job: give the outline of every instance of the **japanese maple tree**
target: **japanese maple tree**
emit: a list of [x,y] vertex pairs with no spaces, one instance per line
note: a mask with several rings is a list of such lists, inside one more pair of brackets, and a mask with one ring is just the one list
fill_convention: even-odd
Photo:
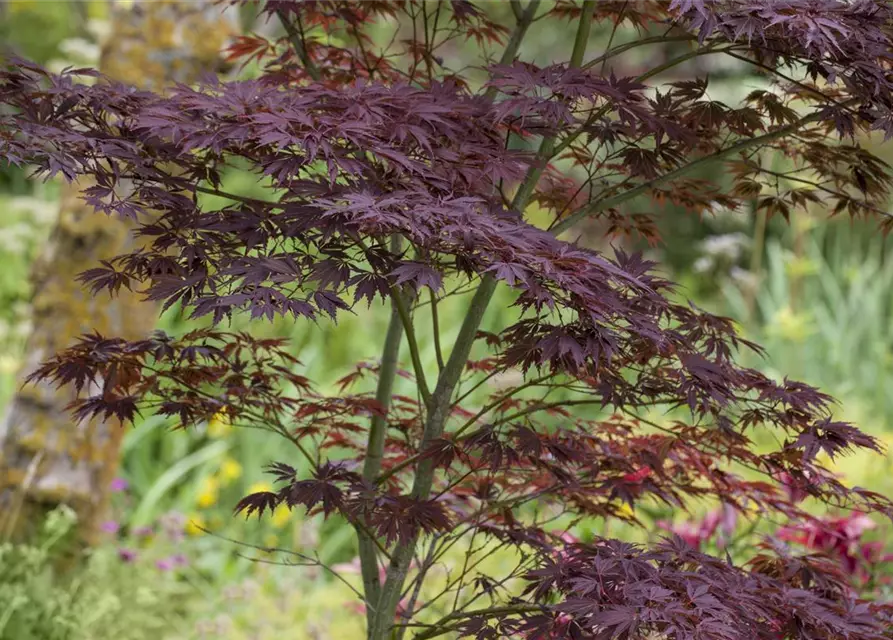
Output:
[[[630,507],[658,503],[682,509],[705,499],[741,520],[758,516],[799,523],[814,521],[810,505],[825,504],[859,514],[892,514],[886,497],[841,483],[815,457],[880,446],[873,438],[831,417],[830,398],[804,383],[772,380],[734,362],[737,349],[759,349],[736,335],[732,321],[675,301],[674,287],[638,254],[588,250],[567,233],[584,219],[603,219],[609,232],[656,241],[654,220],[666,202],[700,213],[750,203],[783,216],[818,202],[832,213],[878,217],[884,230],[891,171],[859,143],[872,130],[893,136],[893,10],[882,0],[507,1],[265,1],[260,8],[286,28],[281,41],[243,35],[230,52],[264,69],[256,79],[225,82],[213,78],[160,95],[107,81],[79,84],[80,69],[53,75],[26,61],[14,60],[0,74],[0,148],[8,162],[35,164],[43,174],[93,178],[83,197],[100,213],[131,219],[138,239],[133,250],[79,276],[97,296],[128,288],[209,321],[206,329],[133,341],[93,334],[54,357],[33,375],[78,389],[73,415],[133,421],[137,413],[158,412],[192,426],[223,412],[236,424],[265,428],[291,446],[270,467],[279,489],[245,496],[236,510],[261,516],[280,505],[344,517],[356,529],[369,640],[453,636],[544,638],[890,638],[890,615],[882,605],[862,600],[830,560],[767,543],[745,562],[703,553],[677,535],[646,548],[603,536],[581,543],[553,525],[600,518],[640,524]],[[380,306],[391,307],[379,362],[350,374],[335,398],[316,391],[285,343],[225,329],[234,315],[316,321]],[[718,102],[693,64],[704,57],[730,59],[761,74],[767,88],[751,91],[739,105]],[[551,22],[570,32],[566,61],[543,66],[519,59],[530,30]],[[266,199],[226,192],[220,178],[228,167],[247,167],[273,184]],[[474,290],[453,344],[444,344],[435,309],[444,298]],[[514,291],[515,321],[496,333],[479,330],[498,285]],[[472,570],[493,549],[510,550],[517,563],[499,575]],[[402,345],[406,343],[415,395],[394,395]],[[713,184],[691,177],[710,163],[725,163],[729,184]],[[417,336],[435,333],[438,366],[425,368]],[[446,553],[461,542],[467,549],[463,565],[438,573]],[[523,374],[488,396],[484,384],[509,370]],[[480,51],[472,66],[454,52],[466,40]],[[779,153],[794,167],[780,175],[767,161]],[[201,205],[208,193],[231,203],[215,210]],[[529,218],[534,207],[551,215],[544,225]],[[653,410],[672,411],[673,421],[654,422]],[[433,326],[419,323],[421,307],[430,307]],[[775,448],[756,447],[759,435],[772,435]],[[375,374],[375,392],[361,389],[367,374]],[[535,143],[536,151],[519,150],[518,139]],[[692,77],[668,82],[671,70]]]

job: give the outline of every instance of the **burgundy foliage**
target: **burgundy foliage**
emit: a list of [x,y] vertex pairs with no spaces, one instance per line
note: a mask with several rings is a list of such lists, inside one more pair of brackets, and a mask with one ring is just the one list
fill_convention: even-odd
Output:
[[[523,552],[510,574],[460,581],[425,607],[424,627],[399,627],[421,639],[456,632],[477,638],[783,638],[890,638],[889,612],[861,597],[830,559],[769,543],[745,562],[711,556],[696,547],[719,532],[729,538],[737,522],[760,517],[796,523],[782,538],[826,548],[807,532],[821,503],[862,515],[893,513],[886,497],[845,485],[815,459],[880,445],[853,426],[831,419],[830,398],[804,383],[774,380],[735,363],[736,350],[759,348],[736,335],[732,321],[675,301],[674,287],[637,253],[595,251],[559,234],[582,218],[600,218],[612,232],[656,240],[654,219],[663,203],[683,204],[697,214],[748,203],[784,216],[818,201],[836,214],[880,215],[893,181],[889,166],[860,146],[857,132],[893,133],[893,10],[882,0],[799,0],[506,3],[266,0],[262,10],[290,26],[290,36],[277,41],[242,35],[229,49],[233,59],[261,63],[258,79],[224,82],[214,78],[158,96],[110,81],[79,84],[80,69],[54,76],[23,60],[0,71],[0,150],[9,163],[36,165],[42,175],[92,178],[83,196],[97,211],[131,220],[141,241],[135,249],[79,276],[96,295],[128,288],[207,320],[210,327],[177,337],[159,333],[136,342],[89,334],[34,373],[82,392],[72,409],[78,418],[97,416],[131,422],[140,411],[175,416],[187,427],[225,410],[236,424],[266,427],[294,446],[270,467],[278,489],[244,497],[236,510],[262,516],[280,504],[344,518],[375,541],[376,562],[364,586],[371,639],[393,624],[413,624],[421,605],[411,586],[432,568],[440,549],[473,534]],[[333,398],[317,392],[283,342],[220,329],[230,317],[330,319],[391,299],[404,302],[411,323],[414,305],[494,280],[515,290],[517,320],[496,334],[480,332],[472,311],[464,326],[485,358],[470,361],[471,340],[458,339],[430,391],[416,367],[417,397],[394,396],[385,407],[362,381],[386,368],[365,364],[343,379],[343,392]],[[606,538],[573,543],[550,527],[555,517],[621,519],[644,526],[623,504],[683,508],[704,501],[721,506],[708,522],[645,548]],[[665,72],[703,56],[726,56],[762,74],[769,86],[730,106],[711,98],[706,77],[663,80],[647,66],[630,75],[626,52],[684,44],[685,55],[664,60]],[[589,20],[606,35],[582,63],[541,66],[521,60],[511,48],[534,19],[562,23],[570,33]],[[223,191],[220,177],[229,167],[247,168],[271,182],[268,199],[254,199]],[[448,52],[466,40],[480,47],[489,78],[478,92],[465,72],[450,68]],[[473,406],[454,390],[512,369],[525,378]],[[375,445],[369,424],[386,424],[379,472],[365,477],[362,466]],[[689,172],[710,162],[726,163],[730,185],[695,180]],[[551,228],[536,227],[524,215],[532,202],[551,213]],[[778,152],[797,166],[785,182],[767,166]],[[639,34],[625,43],[608,39],[616,23]],[[372,26],[387,20],[391,43],[373,41]],[[540,152],[519,151],[510,141],[540,139]],[[201,206],[207,193],[229,199],[221,210]],[[652,409],[673,410],[671,422],[653,423]],[[299,477],[295,457],[309,459],[313,473]],[[511,593],[503,586],[511,579],[524,579],[527,589]],[[766,434],[780,444],[771,450],[754,446]],[[345,46],[323,37],[338,31]]]

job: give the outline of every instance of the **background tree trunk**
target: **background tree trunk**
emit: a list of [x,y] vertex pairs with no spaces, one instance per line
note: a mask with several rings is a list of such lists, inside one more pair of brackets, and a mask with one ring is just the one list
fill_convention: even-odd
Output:
[[[118,468],[122,428],[113,422],[86,421],[76,425],[64,408],[74,398],[69,390],[57,390],[46,384],[24,386],[11,402],[0,425],[0,540],[27,538],[49,509],[64,503],[72,507],[79,516],[79,538],[87,546],[96,542],[108,503],[110,486]],[[99,260],[126,252],[135,240],[124,221],[95,214],[78,196],[85,183],[64,186],[58,222],[33,272],[33,329],[28,342],[22,378],[40,362],[87,332],[131,338],[144,336],[153,329],[158,313],[126,290],[113,300],[104,295],[92,296],[75,281],[75,275],[96,265]],[[171,2],[161,1],[112,6],[109,36],[102,48],[99,69],[112,78],[157,91],[173,82],[194,83],[202,73],[218,71],[221,51],[234,31],[235,17],[206,1]]]

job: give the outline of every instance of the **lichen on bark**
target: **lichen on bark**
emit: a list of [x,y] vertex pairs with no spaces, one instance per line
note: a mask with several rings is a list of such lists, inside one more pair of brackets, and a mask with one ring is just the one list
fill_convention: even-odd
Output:
[[[117,471],[123,429],[113,422],[87,421],[75,425],[65,408],[73,398],[70,389],[56,389],[45,382],[22,387],[10,402],[0,423],[0,540],[28,538],[48,510],[64,502],[78,513],[80,541],[89,546],[98,540],[100,520],[108,507],[109,487]],[[80,190],[89,186],[85,180],[63,186],[57,222],[32,272],[33,295],[32,302],[33,328],[29,337],[20,379],[32,371],[41,361],[73,343],[79,335],[89,332],[132,338],[146,335],[153,327],[158,313],[136,294],[124,290],[112,300],[106,294],[92,295],[75,280],[75,275],[94,266],[100,261],[129,251],[135,241],[128,224],[119,219],[97,215],[79,198]],[[102,47],[98,70],[113,79],[157,92],[174,83],[194,83],[202,74],[216,71],[222,62],[220,53],[235,30],[235,16],[208,1],[186,3],[164,0],[150,3],[118,3],[112,8],[109,35]]]

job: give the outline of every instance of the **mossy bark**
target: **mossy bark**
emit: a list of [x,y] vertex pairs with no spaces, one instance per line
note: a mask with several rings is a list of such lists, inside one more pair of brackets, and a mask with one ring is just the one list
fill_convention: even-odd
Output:
[[[111,483],[117,472],[123,428],[114,422],[88,421],[76,424],[65,409],[74,397],[69,389],[57,390],[47,383],[23,386],[11,402],[0,425],[0,538],[24,539],[32,535],[47,511],[64,502],[78,513],[78,537],[84,545],[94,545],[100,534],[99,526],[108,508]],[[75,275],[98,264],[99,260],[130,251],[135,241],[130,228],[124,221],[96,213],[79,198],[80,190],[88,186],[84,181],[63,187],[58,221],[33,271],[33,327],[27,346],[21,377],[32,371],[39,362],[73,343],[80,334],[95,331],[105,335],[139,339],[153,329],[157,309],[126,290],[112,299],[107,294],[91,295],[76,282]],[[233,14],[224,14],[210,2],[174,2],[162,1],[115,6],[112,11],[109,37],[102,48],[99,69],[112,78],[158,92],[173,82],[192,83],[203,73],[216,71],[221,61],[220,52],[233,32]]]

